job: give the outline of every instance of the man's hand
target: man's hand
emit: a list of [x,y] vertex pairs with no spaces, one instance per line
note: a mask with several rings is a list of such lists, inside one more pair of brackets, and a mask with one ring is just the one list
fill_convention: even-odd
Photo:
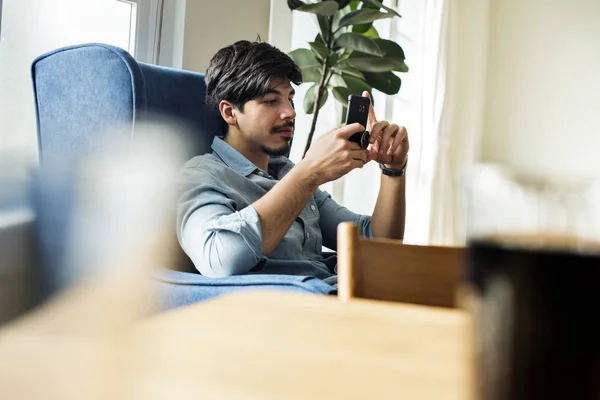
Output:
[[318,185],[335,180],[345,175],[352,170],[356,168],[362,168],[365,163],[369,161],[369,151],[361,148],[359,144],[348,140],[353,134],[365,131],[365,127],[357,123],[354,123],[338,129],[331,130],[320,137],[313,144],[302,161],[297,165],[308,169],[309,173],[314,176]]
[[[370,104],[367,128],[370,133],[370,138],[369,157],[367,162],[373,160],[384,165],[388,168],[395,169],[401,169],[406,164],[409,148],[408,134],[405,127],[390,123],[386,121],[378,121],[375,115],[374,108]],[[369,93],[365,91],[362,96],[370,99]]]

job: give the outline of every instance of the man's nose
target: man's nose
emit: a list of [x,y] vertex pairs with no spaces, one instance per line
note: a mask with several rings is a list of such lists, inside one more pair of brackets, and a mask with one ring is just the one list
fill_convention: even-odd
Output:
[[283,108],[281,112],[281,118],[282,120],[293,119],[296,117],[296,113],[294,107],[293,107],[291,102],[288,102]]

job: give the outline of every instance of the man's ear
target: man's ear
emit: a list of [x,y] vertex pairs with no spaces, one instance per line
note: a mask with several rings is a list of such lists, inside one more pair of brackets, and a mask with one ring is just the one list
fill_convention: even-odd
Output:
[[233,126],[237,125],[237,118],[236,113],[238,109],[235,105],[225,100],[221,100],[219,104],[219,110],[222,117],[228,125],[233,125]]

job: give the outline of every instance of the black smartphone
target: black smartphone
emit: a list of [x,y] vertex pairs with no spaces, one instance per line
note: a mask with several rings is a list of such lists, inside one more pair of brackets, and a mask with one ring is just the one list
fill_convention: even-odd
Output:
[[[368,119],[368,115],[370,103],[369,98],[355,95],[350,95],[348,99],[348,103],[346,119],[346,125],[354,123],[359,123],[366,128]],[[368,146],[369,133],[367,131],[354,134],[348,139],[359,144],[360,144],[362,148],[366,149]]]

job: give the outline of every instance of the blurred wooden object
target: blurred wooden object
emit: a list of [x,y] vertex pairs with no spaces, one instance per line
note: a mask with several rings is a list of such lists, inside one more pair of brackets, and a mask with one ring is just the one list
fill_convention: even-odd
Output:
[[140,393],[166,393],[173,391],[171,398],[281,399],[363,399],[367,398],[444,399],[468,399],[468,352],[464,338],[470,318],[462,311],[365,300],[342,304],[336,298],[277,292],[242,292],[167,313],[140,325],[131,342],[136,355],[133,371],[141,377]]
[[[365,300],[342,303],[337,298],[284,292],[241,292],[196,304],[118,327],[109,322],[116,329],[72,332],[66,316],[74,317],[72,306],[81,311],[88,309],[99,319],[122,311],[114,303],[104,310],[89,304],[91,297],[101,300],[106,293],[104,288],[97,293],[78,291],[53,306],[21,323],[0,331],[0,398],[89,399],[194,399],[203,398],[226,399],[363,399],[367,398],[446,399],[469,399],[469,349],[464,339],[469,330],[470,317],[462,311],[412,305]],[[126,292],[111,290],[115,300],[132,301]],[[81,323],[80,316],[71,323]]]
[[360,238],[358,226],[351,223],[341,223],[338,228],[338,292],[341,300],[346,301],[352,298],[363,298],[410,303],[433,306],[456,307],[456,293],[464,250],[456,247],[422,246],[406,245],[397,240]]

